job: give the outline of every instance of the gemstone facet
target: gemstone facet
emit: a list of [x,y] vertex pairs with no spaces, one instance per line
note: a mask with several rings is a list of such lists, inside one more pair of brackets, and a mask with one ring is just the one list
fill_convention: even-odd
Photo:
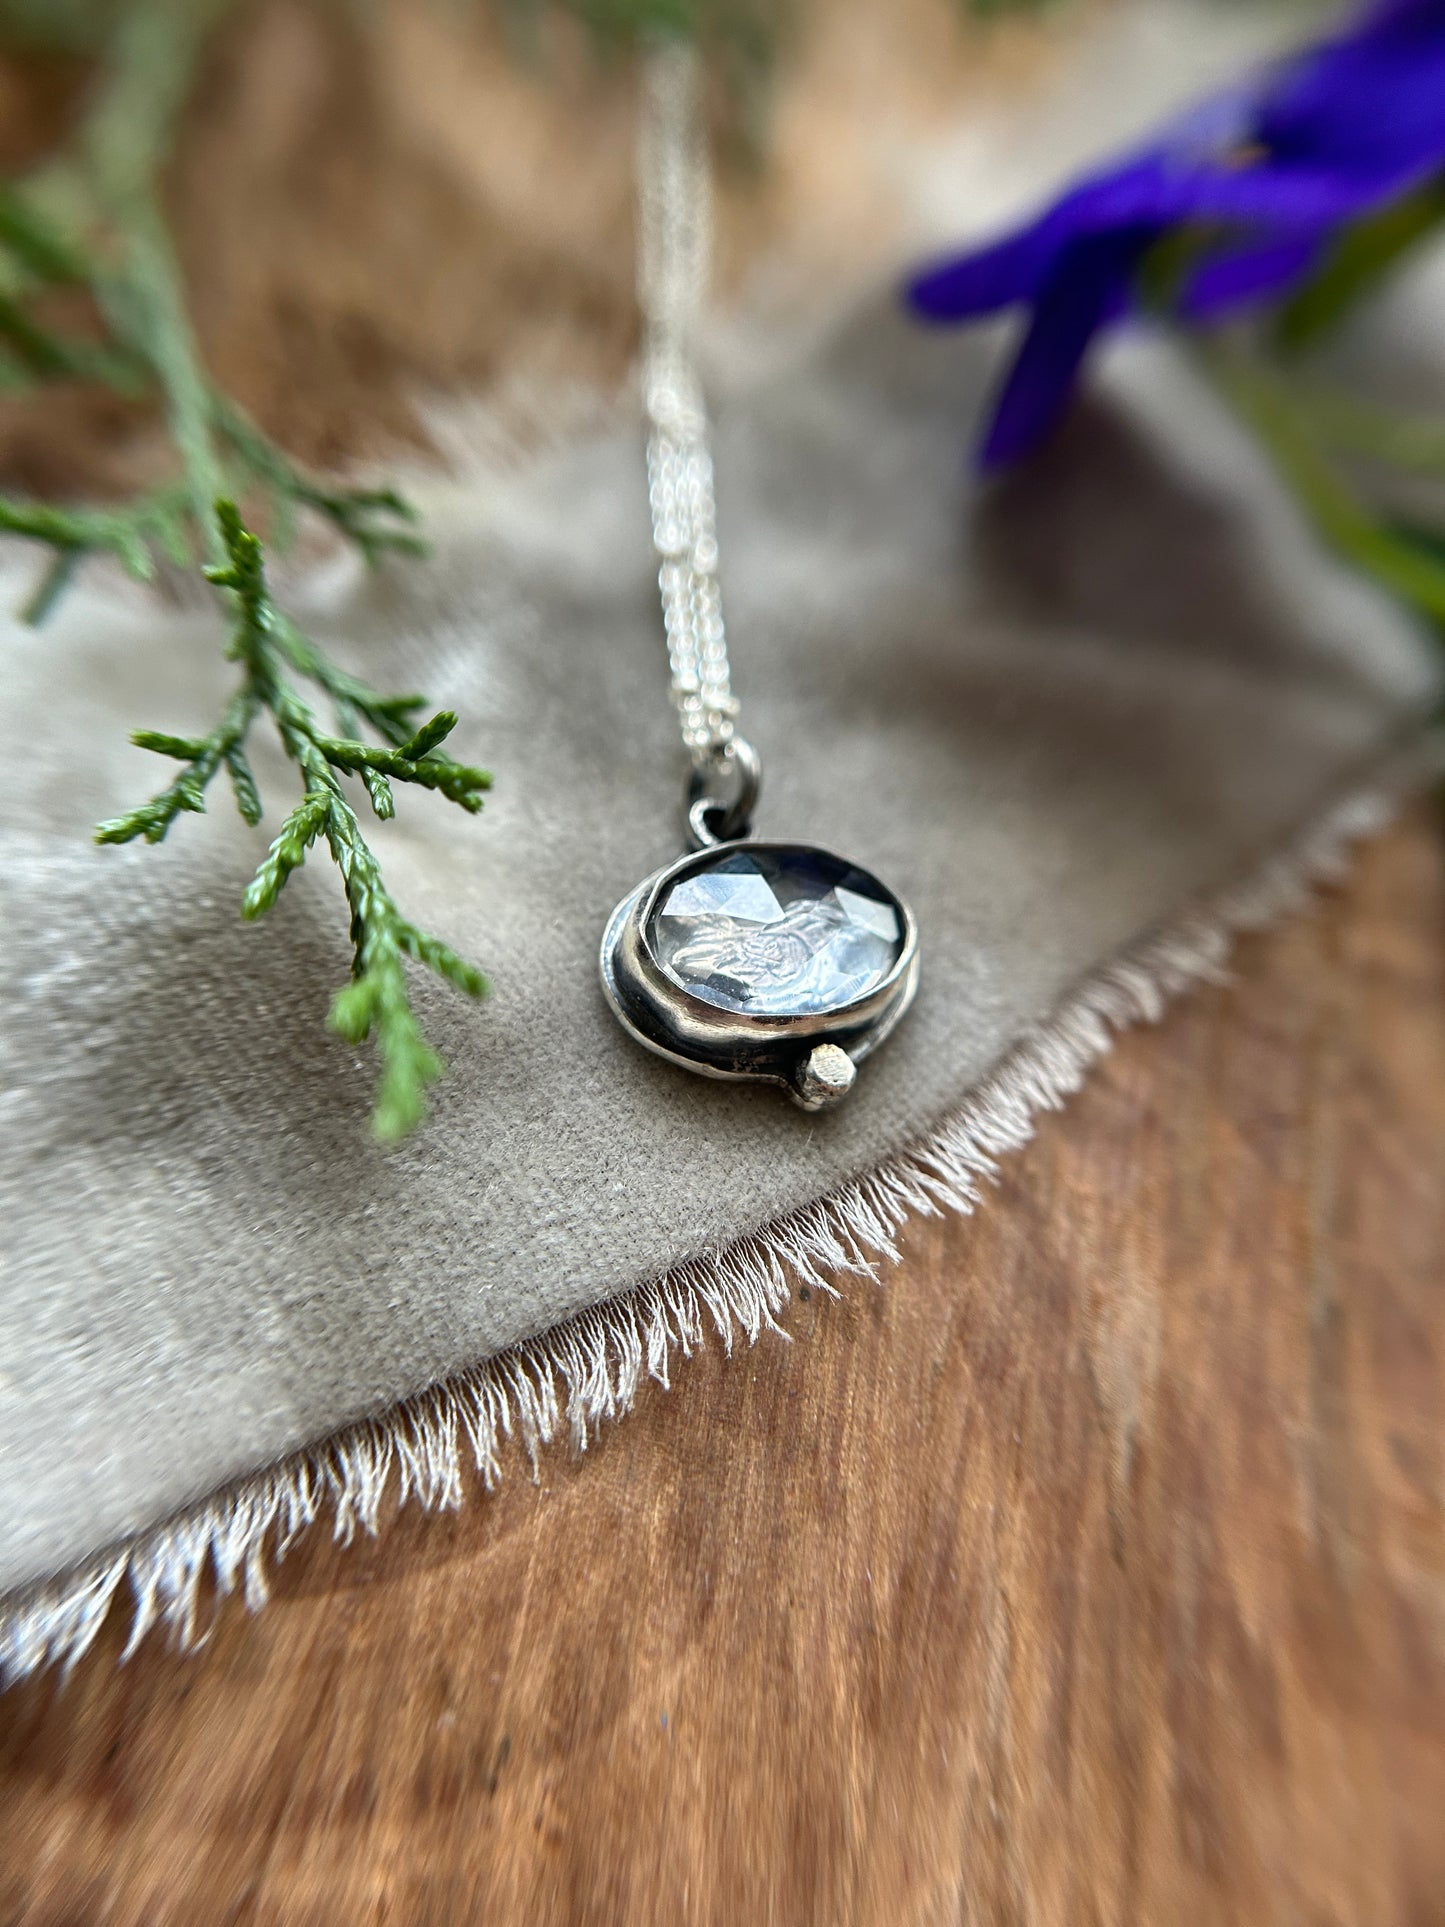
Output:
[[735,847],[721,851],[715,863],[693,869],[663,892],[649,920],[647,940],[664,974],[685,992],[721,1010],[751,1016],[814,1016],[845,1008],[880,985],[898,963],[905,937],[896,902],[875,877],[818,849],[775,845],[754,849]]
[[604,992],[622,1026],[647,1049],[705,1077],[780,1084],[803,1110],[816,1113],[844,1101],[855,1082],[859,1063],[890,1036],[912,1001],[919,978],[918,930],[905,903],[867,872],[819,847],[746,839],[705,846],[645,880],[616,906],[604,933],[599,961]]

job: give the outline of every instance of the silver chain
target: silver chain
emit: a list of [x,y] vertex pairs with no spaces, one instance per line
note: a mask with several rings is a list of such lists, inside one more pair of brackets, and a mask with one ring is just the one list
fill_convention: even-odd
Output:
[[686,747],[699,774],[734,762],[747,746],[735,742],[736,700],[732,693],[719,581],[714,484],[706,405],[694,363],[694,332],[707,287],[712,234],[711,178],[700,96],[698,57],[691,43],[671,40],[648,51],[642,65],[643,98],[638,141],[638,290],[644,325],[641,392],[649,425],[647,460],[651,511],[673,694]]

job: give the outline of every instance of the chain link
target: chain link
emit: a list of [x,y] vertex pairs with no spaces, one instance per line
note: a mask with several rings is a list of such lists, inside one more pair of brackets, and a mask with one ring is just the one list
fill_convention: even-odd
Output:
[[705,402],[693,360],[695,323],[706,292],[711,244],[711,179],[700,100],[699,63],[692,44],[671,40],[648,52],[641,72],[644,94],[638,141],[638,289],[644,324],[641,391],[649,426],[647,461],[651,512],[673,695],[686,746],[698,770],[729,760],[737,706],[732,690],[719,584],[714,481]]

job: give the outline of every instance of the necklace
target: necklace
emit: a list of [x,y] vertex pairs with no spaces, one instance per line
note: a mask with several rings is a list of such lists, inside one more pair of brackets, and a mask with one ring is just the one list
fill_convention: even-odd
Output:
[[705,404],[693,359],[693,332],[707,282],[711,221],[710,173],[700,110],[697,58],[691,46],[672,42],[647,56],[638,149],[639,296],[644,322],[642,377],[651,511],[673,694],[691,764],[684,803],[691,852],[644,881],[620,903],[607,924],[600,957],[604,990],[622,1025],[647,1049],[704,1076],[780,1083],[803,1109],[818,1110],[847,1096],[860,1061],[888,1035],[914,997],[918,974],[916,924],[906,904],[865,869],[816,846],[752,838],[752,819],[761,786],[761,758],[737,731],[719,583],[712,464]]

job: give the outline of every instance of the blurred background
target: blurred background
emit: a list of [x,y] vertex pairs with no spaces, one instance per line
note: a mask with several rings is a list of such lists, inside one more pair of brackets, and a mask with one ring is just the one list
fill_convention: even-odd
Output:
[[[914,1226],[888,1294],[797,1295],[794,1345],[695,1361],[669,1401],[650,1390],[623,1432],[529,1485],[520,1453],[500,1494],[440,1519],[397,1516],[378,1540],[339,1549],[319,1530],[288,1558],[265,1616],[227,1606],[196,1657],[150,1642],[123,1667],[121,1614],[67,1682],[44,1675],[0,1699],[0,1923],[653,1921],[1445,1923],[1445,1500],[1440,1443],[1440,1257],[1445,1237],[1445,861],[1435,800],[1407,814],[1318,918],[1244,945],[1235,989],[1210,989],[1110,1057],[1065,1120],[1051,1119],[965,1242],[957,1221]],[[177,0],[170,6],[0,0],[0,173],[60,212],[82,207],[76,155],[121,184],[155,182],[200,362],[271,443],[308,471],[375,481],[460,459],[481,435],[554,433],[560,395],[578,420],[627,392],[639,342],[633,228],[637,31],[695,26],[707,46],[720,213],[708,370],[762,367],[925,254],[985,237],[1196,96],[1339,17],[1313,0],[832,0],[463,5],[462,0]],[[156,384],[85,360],[104,348],[116,244],[110,207],[80,268],[45,276],[14,225],[0,233],[46,284],[0,283],[0,491],[25,503],[120,508],[168,485],[176,450]],[[1430,438],[1389,500],[1434,513],[1443,444]],[[109,532],[56,551],[60,565],[115,570]],[[191,558],[159,548],[165,593],[194,597]],[[1129,1402],[1159,1380],[1182,1386],[1179,1407]],[[1062,1336],[1075,1303],[1094,1321],[1073,1352]],[[1306,1497],[1281,1526],[1283,1464]],[[1059,1430],[1028,1428],[1025,1391]]]
[[[215,21],[185,51],[186,82],[157,132],[165,200],[207,366],[297,458],[323,464],[370,458],[417,440],[416,401],[452,392],[475,396],[558,372],[607,388],[623,380],[637,341],[632,242],[633,69],[627,51],[639,26],[673,21],[673,9],[645,4],[351,5],[315,0],[252,7],[178,4],[169,11]],[[1322,7],[1210,6],[978,5],[959,0],[799,0],[788,6],[725,0],[701,13],[709,43],[722,203],[716,277],[723,306],[835,302],[855,284],[880,280],[921,239],[953,238],[964,206],[982,229],[1048,191],[1070,168],[1147,128],[1163,109],[1327,17]],[[63,153],[104,75],[118,9],[57,2],[4,9],[4,168],[19,179]],[[117,488],[158,462],[145,412],[71,384],[4,399],[2,458],[9,485],[43,494]]]

